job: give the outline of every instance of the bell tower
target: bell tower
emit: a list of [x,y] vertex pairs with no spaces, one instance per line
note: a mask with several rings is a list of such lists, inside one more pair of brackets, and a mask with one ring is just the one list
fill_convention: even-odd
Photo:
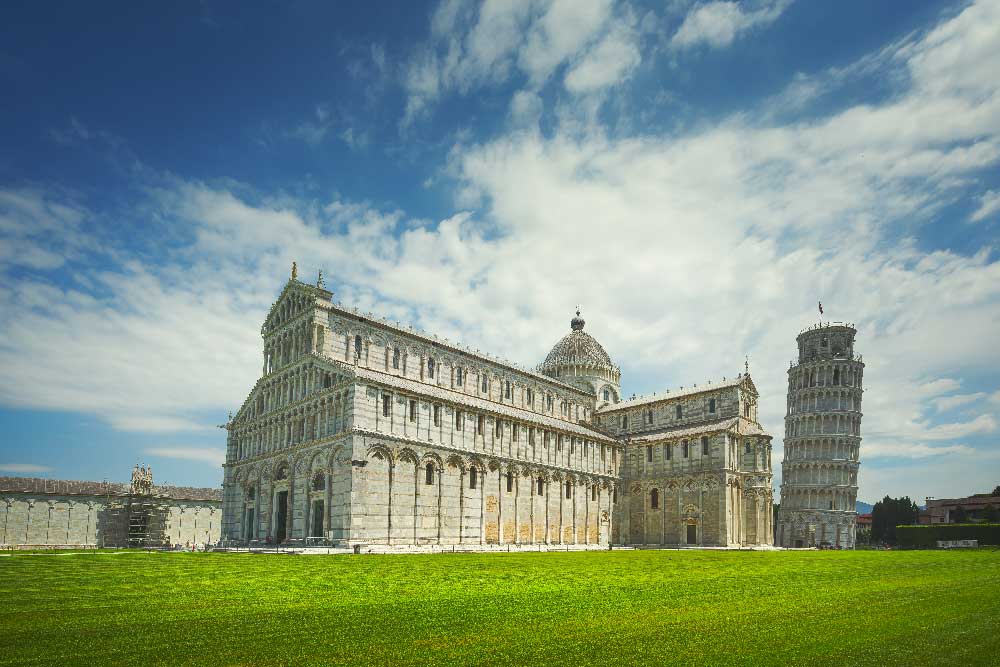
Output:
[[799,359],[789,367],[780,507],[777,525],[777,543],[784,547],[814,547],[853,548],[855,544],[857,480],[861,437],[861,409],[864,362],[854,351],[856,329],[851,323],[821,323],[801,331],[797,338]]

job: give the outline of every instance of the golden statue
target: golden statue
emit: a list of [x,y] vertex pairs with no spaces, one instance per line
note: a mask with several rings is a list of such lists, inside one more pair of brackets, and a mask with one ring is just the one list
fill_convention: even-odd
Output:
[[297,263],[293,260],[292,267],[291,276],[291,280],[297,280]]

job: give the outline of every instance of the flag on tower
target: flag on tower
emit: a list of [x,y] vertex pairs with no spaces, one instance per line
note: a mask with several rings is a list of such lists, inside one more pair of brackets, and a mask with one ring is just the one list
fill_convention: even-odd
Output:
[[821,301],[818,303],[819,313],[822,315],[824,311],[823,312],[823,307]]

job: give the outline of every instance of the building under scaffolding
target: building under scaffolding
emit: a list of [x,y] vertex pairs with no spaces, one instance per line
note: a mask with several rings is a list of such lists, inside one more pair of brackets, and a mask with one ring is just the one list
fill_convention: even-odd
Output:
[[132,472],[132,483],[98,482],[9,477],[0,477],[0,549],[84,547],[141,548],[197,544],[215,544],[219,539],[221,524],[221,493],[219,489],[154,485],[150,468],[137,466]]

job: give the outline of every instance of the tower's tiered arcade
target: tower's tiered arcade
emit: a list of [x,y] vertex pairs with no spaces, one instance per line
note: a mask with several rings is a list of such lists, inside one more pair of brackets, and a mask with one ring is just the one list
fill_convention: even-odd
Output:
[[777,544],[784,547],[828,546],[836,548],[853,548],[855,543],[857,478],[859,458],[863,365],[861,356],[854,353],[855,330],[854,325],[842,323],[820,323],[801,332],[797,338],[799,355],[788,371],[787,407],[782,470],[781,503],[777,525]]

